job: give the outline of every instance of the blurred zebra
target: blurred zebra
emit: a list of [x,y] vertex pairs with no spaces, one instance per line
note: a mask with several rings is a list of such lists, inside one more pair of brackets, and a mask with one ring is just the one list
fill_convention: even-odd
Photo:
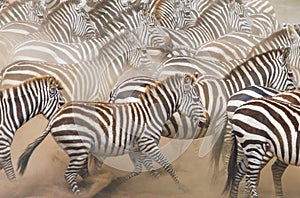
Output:
[[267,13],[271,15],[272,17],[276,18],[274,7],[272,5],[270,1],[266,0],[249,0],[251,1],[246,1],[244,4],[247,10],[247,12],[250,16],[254,14],[261,13]]
[[3,69],[1,74],[3,87],[14,85],[23,81],[28,78],[38,76],[50,74],[60,80],[64,87],[65,97],[69,100],[77,100],[102,101],[107,100],[111,89],[126,71],[126,76],[130,77],[130,72],[145,73],[151,73],[151,63],[142,48],[135,34],[131,32],[124,32],[123,35],[109,42],[98,50],[99,56],[91,61],[85,61],[75,64],[53,64],[45,62],[29,61],[19,61],[12,63]]
[[149,7],[149,12],[153,14],[157,20],[159,24],[159,25],[172,29],[183,29],[188,28],[194,26],[198,17],[198,13],[197,10],[193,9],[192,4],[192,2],[186,2],[181,0],[179,1],[173,0],[169,1],[165,0],[157,0],[152,8]]
[[251,26],[252,34],[256,35],[260,37],[265,38],[274,32],[280,29],[280,25],[277,19],[270,14],[268,13],[255,13],[257,14],[253,14],[250,16],[251,24],[252,24]]
[[10,23],[15,22],[34,22],[38,23],[45,18],[47,14],[47,10],[44,3],[45,3],[44,0],[22,0],[20,1],[14,1],[6,5],[5,9],[2,9],[0,13],[0,29],[2,29],[7,25]]
[[65,178],[75,195],[80,192],[76,181],[77,173],[85,178],[88,174],[87,165],[88,154],[91,152],[95,157],[124,155],[124,154],[135,151],[139,157],[135,165],[135,170],[126,176],[118,179],[126,180],[141,173],[142,169],[142,156],[145,155],[150,157],[163,167],[171,176],[176,184],[180,189],[185,190],[185,187],[180,182],[171,164],[164,156],[161,152],[158,146],[161,134],[161,128],[163,124],[175,111],[179,110],[184,114],[191,117],[195,125],[207,122],[208,114],[195,90],[194,84],[195,80],[194,76],[186,74],[178,74],[156,82],[154,86],[148,87],[146,92],[140,96],[140,101],[135,103],[129,103],[117,104],[105,103],[71,102],[64,106],[49,123],[44,133],[30,145],[27,148],[20,158],[18,165],[21,175],[25,171],[29,158],[34,150],[50,132],[59,145],[66,151],[70,158],[70,162],[65,174]]
[[1,113],[0,147],[0,170],[4,169],[7,176],[10,181],[16,178],[11,159],[11,150],[10,145],[12,144],[15,133],[22,125],[38,114],[43,114],[49,120],[65,102],[60,90],[62,89],[61,85],[55,78],[51,77],[40,77],[29,79],[18,85],[1,90],[0,95],[1,101],[0,105]]
[[84,9],[85,1],[83,0],[79,2],[79,4],[77,0],[69,0],[63,2],[48,14],[38,31],[28,36],[27,39],[38,39],[69,43],[74,42],[79,42],[84,40],[88,38],[92,38],[96,36],[96,31],[95,27],[88,14]]
[[224,0],[217,0],[210,4],[202,13],[198,18],[196,22],[195,26],[185,29],[178,31],[170,31],[170,35],[172,39],[173,45],[184,46],[189,46],[194,49],[198,48],[202,45],[207,42],[218,38],[224,35],[233,31],[239,31],[247,33],[251,33],[251,29],[249,19],[238,11],[237,7],[241,5],[234,1],[229,2]]
[[[194,49],[209,41],[217,38],[232,31],[237,31],[250,32],[251,28],[246,17],[242,15],[235,11],[237,3],[232,1],[230,5],[226,0],[220,0],[211,4],[203,13],[197,20],[196,25],[192,27],[180,30],[176,30],[168,28],[165,28],[165,31],[169,34],[171,39],[174,46],[189,46]],[[118,34],[119,30],[124,28],[133,29],[134,27],[138,27],[138,24],[143,22],[144,17],[140,17],[136,14],[133,13],[138,11],[134,10],[136,9],[141,12],[144,12],[137,6],[131,9],[127,10],[118,17],[116,17],[101,30],[100,31],[101,36],[108,36],[112,37]],[[153,20],[153,17],[149,17]]]
[[[89,39],[76,43],[68,43],[56,42],[40,40],[30,40],[26,41],[19,45],[14,48],[12,57],[10,62],[18,61],[23,60],[40,61],[45,62],[63,64],[68,64],[79,63],[83,61],[89,61],[101,56],[98,50],[110,42],[110,39],[97,37]],[[172,44],[168,34],[164,30],[159,27],[153,26],[147,26],[145,25],[133,31],[141,45],[141,48],[146,49],[144,50],[153,49],[168,50],[172,49]],[[122,36],[123,32],[118,36]]]
[[96,24],[96,28],[100,30],[104,28],[105,24],[111,22],[114,18],[119,16],[122,12],[122,14],[131,9],[135,6],[141,7],[139,0],[135,1],[133,5],[128,6],[124,4],[122,0],[102,0],[102,1],[95,3],[95,4],[88,12],[92,21]]
[[[277,161],[272,165],[272,170],[276,193],[276,197],[283,197],[281,178],[282,174],[289,164],[299,166],[299,142],[298,137],[300,114],[300,94],[299,90],[280,93],[270,98],[262,98],[250,100],[236,110],[232,118],[232,139],[233,146],[228,169],[228,177],[224,192],[230,191],[230,197],[237,197],[239,182],[246,174],[246,181],[252,197],[259,197],[256,190],[258,177],[262,168],[276,155]],[[237,163],[237,145],[241,146],[243,150],[243,159]]]
[[193,57],[183,56],[174,56],[163,61],[158,65],[156,70],[153,76],[154,76],[158,78],[162,78],[179,72],[194,73],[198,73],[200,78],[207,78],[211,77],[216,78],[221,78],[230,72],[233,68],[239,64],[240,64],[245,61],[245,60],[246,59],[235,61],[239,63],[234,63],[222,61],[213,61],[200,58],[197,56]]

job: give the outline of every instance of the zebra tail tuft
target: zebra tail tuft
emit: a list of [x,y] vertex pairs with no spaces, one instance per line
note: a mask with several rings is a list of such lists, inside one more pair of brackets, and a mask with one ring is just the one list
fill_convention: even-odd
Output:
[[29,159],[30,158],[32,153],[35,149],[46,137],[49,133],[51,129],[51,127],[49,123],[47,127],[44,131],[36,140],[27,146],[27,147],[20,157],[19,156],[18,163],[18,170],[21,175],[23,175],[24,174],[27,167],[27,166]]
[[236,136],[232,136],[232,144],[231,153],[228,165],[228,173],[227,180],[225,186],[225,187],[222,194],[228,193],[228,191],[232,188],[234,181],[237,169],[237,141],[235,137]]

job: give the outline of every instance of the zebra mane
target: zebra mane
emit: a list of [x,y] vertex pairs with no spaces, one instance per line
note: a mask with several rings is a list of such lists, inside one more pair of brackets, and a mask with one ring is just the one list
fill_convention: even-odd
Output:
[[296,32],[292,26],[288,26],[285,28],[283,28],[273,33],[251,48],[251,50],[249,53],[249,57],[254,56],[258,54],[260,54],[277,47],[280,46],[282,46],[285,44],[281,41],[286,41],[290,43],[285,43],[286,46],[287,45],[291,45],[296,39],[297,35],[296,34],[295,36]]
[[277,58],[285,53],[287,48],[281,47],[280,48],[272,49],[263,53],[250,57],[246,59],[241,63],[234,68],[227,74],[223,77],[226,78],[227,78],[232,75],[232,73],[239,69],[241,68],[239,67],[244,67],[249,68],[249,66],[248,62],[257,62],[257,59],[261,59],[263,60],[267,59],[268,60],[272,60]]
[[[180,80],[186,76],[187,75],[191,75],[189,74],[182,73],[178,73],[174,75],[171,75],[161,80],[157,80],[151,85],[146,85],[144,94],[140,94],[139,97],[139,99],[141,99],[146,95],[150,94],[150,95],[155,97],[156,93],[155,90],[159,87],[163,87],[167,81],[172,82],[172,84],[176,84],[175,87],[178,86]],[[195,82],[195,78],[192,74],[192,83]]]
[[[20,86],[27,87],[27,85],[35,84],[41,82],[46,85],[49,84],[49,86],[54,83],[58,85],[56,86],[60,88],[62,87],[60,82],[54,78],[49,76],[38,76],[40,77],[35,77],[24,80],[22,83],[0,90],[0,97],[1,99],[6,98],[11,98],[10,94],[11,90],[13,90]],[[51,78],[53,78],[54,82],[52,81],[50,84],[46,82]]]

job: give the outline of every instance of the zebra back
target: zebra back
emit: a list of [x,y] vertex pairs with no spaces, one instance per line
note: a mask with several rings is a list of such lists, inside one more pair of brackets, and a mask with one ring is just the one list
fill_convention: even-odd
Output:
[[279,90],[268,87],[262,86],[253,85],[253,86],[248,87],[241,90],[235,93],[228,99],[227,106],[227,110],[228,120],[230,121],[236,109],[246,102],[254,98],[267,97],[271,97],[279,93],[280,92]]

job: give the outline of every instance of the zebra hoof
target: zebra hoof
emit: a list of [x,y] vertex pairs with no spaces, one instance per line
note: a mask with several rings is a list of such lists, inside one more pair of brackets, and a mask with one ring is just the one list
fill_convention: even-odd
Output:
[[74,192],[74,195],[77,196],[82,192],[78,189],[77,188]]
[[189,193],[191,191],[183,184],[178,184],[178,188],[185,193]]
[[153,170],[155,171],[151,171],[150,173],[153,177],[158,178],[162,175],[157,171]]

